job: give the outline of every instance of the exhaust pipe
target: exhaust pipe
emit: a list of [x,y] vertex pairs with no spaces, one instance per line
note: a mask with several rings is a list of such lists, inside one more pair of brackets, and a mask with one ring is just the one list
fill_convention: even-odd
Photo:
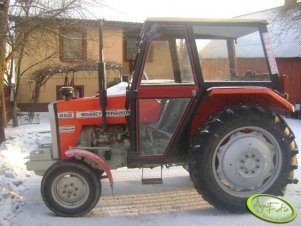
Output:
[[104,55],[103,46],[103,34],[102,30],[103,20],[100,20],[99,27],[99,56],[98,73],[99,93],[99,97],[100,103],[99,103],[101,108],[102,114],[102,125],[106,125],[107,123],[106,116],[107,98],[106,83]]

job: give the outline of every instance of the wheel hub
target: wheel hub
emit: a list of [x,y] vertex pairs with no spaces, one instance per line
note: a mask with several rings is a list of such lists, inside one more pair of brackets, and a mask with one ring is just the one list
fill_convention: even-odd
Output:
[[253,191],[262,187],[275,171],[277,162],[275,162],[275,142],[269,137],[259,128],[248,130],[244,128],[231,133],[224,138],[217,147],[216,156],[214,161],[216,177],[218,182],[224,190],[237,196],[247,196]]
[[242,154],[240,158],[240,170],[243,175],[243,173],[248,174],[253,174],[257,173],[260,169],[261,167],[260,158],[257,153],[257,150],[253,149],[255,150],[251,150],[253,151],[246,154]]
[[55,199],[60,203],[63,205],[67,206],[71,206],[75,207],[81,205],[81,203],[85,202],[88,192],[88,187],[85,180],[78,175],[63,175],[63,176],[56,178],[55,182],[52,189],[53,189]]

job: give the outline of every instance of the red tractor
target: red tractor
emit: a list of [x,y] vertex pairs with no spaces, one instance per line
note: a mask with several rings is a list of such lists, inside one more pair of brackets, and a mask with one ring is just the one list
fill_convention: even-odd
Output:
[[107,177],[113,187],[111,170],[126,166],[130,168],[182,165],[188,170],[195,187],[202,197],[215,207],[232,211],[244,211],[246,199],[256,193],[266,193],[283,196],[287,184],[298,182],[293,177],[293,170],[297,168],[297,148],[293,133],[281,116],[280,112],[294,112],[294,106],[287,101],[282,89],[275,59],[272,53],[265,21],[232,19],[224,20],[176,19],[161,19],[147,19],[143,27],[137,53],[135,59],[134,72],[129,83],[123,82],[107,90],[104,88],[103,63],[99,64],[99,79],[100,91],[98,96],[75,99],[71,98],[72,90],[67,86],[60,91],[66,100],[50,103],[49,108],[51,126],[52,144],[43,146],[30,154],[30,160],[27,164],[28,170],[34,170],[36,174],[43,175],[41,191],[44,202],[56,214],[62,216],[80,216],[90,211],[98,202],[101,194],[101,180]]

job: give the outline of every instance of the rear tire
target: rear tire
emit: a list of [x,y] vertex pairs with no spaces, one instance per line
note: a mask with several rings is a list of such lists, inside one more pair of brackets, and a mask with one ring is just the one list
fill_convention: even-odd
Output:
[[96,174],[89,166],[79,161],[71,160],[64,160],[66,161],[61,161],[54,164],[47,170],[43,177],[41,184],[41,192],[43,200],[50,210],[51,210],[57,215],[67,217],[76,217],[84,215],[94,208],[98,202],[101,194],[101,185],[99,177]]
[[283,195],[287,184],[293,182],[293,170],[297,168],[297,162],[296,155],[298,152],[293,133],[283,119],[269,110],[258,106],[241,105],[226,108],[225,110],[213,114],[206,123],[199,128],[198,133],[194,139],[190,148],[189,165],[190,174],[195,187],[202,197],[215,207],[235,212],[243,212],[247,210],[246,205],[247,198],[256,193],[266,193],[276,195]]

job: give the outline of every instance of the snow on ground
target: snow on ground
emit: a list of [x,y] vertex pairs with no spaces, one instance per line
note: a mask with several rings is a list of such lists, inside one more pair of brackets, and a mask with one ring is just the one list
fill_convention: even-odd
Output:
[[[40,124],[22,125],[17,128],[6,128],[7,141],[0,145],[0,226],[5,225],[86,225],[204,225],[273,225],[259,219],[250,214],[233,214],[215,209],[202,199],[194,189],[187,172],[181,167],[163,168],[163,185],[141,185],[141,169],[123,169],[113,170],[114,186],[114,196],[111,195],[109,184],[105,179],[102,183],[102,196],[97,206],[86,216],[78,218],[69,218],[55,217],[43,202],[40,193],[40,187],[41,177],[35,175],[31,172],[26,171],[24,158],[40,144],[50,142],[50,127],[47,113],[40,113]],[[297,209],[298,215],[296,219],[287,225],[301,225],[301,184],[289,185],[285,198],[291,202]],[[301,121],[290,119],[286,120],[294,132],[298,143],[301,148]],[[152,170],[145,170],[146,176],[155,175],[160,176],[159,168]],[[295,177],[301,181],[301,167],[295,171]],[[298,158],[300,164],[301,160],[299,153]]]
[[[1,207],[0,216],[0,224],[9,224],[11,218],[15,216],[25,205],[22,194],[29,189],[24,182],[34,174],[26,170],[24,163],[26,162],[25,158],[31,150],[35,149],[39,144],[46,143],[50,143],[50,127],[48,113],[39,113],[40,124],[21,125],[16,128],[6,128],[6,141],[0,145],[0,209]],[[25,123],[24,116],[18,118],[20,123]]]

